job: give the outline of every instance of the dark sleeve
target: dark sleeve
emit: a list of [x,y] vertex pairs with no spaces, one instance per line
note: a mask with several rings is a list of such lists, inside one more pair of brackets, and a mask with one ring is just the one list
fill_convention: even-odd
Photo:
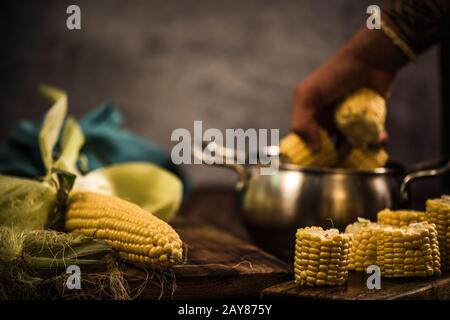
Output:
[[382,23],[386,28],[391,30],[396,36],[408,46],[415,55],[420,54],[435,44],[439,43],[442,39],[449,35],[450,29],[450,0],[394,0],[382,9]]

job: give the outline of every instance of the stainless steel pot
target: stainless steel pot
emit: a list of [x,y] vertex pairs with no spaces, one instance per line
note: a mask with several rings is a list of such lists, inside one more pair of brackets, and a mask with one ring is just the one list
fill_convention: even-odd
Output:
[[278,172],[272,175],[261,175],[259,166],[247,166],[236,164],[226,164],[220,165],[230,168],[238,174],[237,193],[238,202],[244,224],[252,237],[259,246],[275,255],[287,260],[293,257],[293,248],[296,228],[314,225],[329,228],[333,226],[343,230],[347,224],[354,222],[359,216],[375,221],[377,212],[385,208],[392,208],[407,207],[409,195],[408,191],[411,184],[419,179],[441,175],[450,171],[450,161],[436,168],[415,170],[406,174],[402,167],[398,165],[391,165],[385,168],[380,168],[372,170],[356,170],[346,169],[302,167],[290,164],[280,164]]

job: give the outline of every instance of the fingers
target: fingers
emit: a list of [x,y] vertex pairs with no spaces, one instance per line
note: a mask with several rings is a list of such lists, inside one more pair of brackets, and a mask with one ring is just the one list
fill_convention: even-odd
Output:
[[316,113],[319,108],[318,105],[313,102],[312,92],[306,92],[300,85],[294,92],[293,114],[291,120],[291,127],[292,131],[300,135],[311,148],[314,151],[319,151],[321,142],[320,137],[319,126],[316,119]]

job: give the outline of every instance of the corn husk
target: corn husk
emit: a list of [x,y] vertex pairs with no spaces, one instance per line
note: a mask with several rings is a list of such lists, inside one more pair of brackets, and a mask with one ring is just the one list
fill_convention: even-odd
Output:
[[[67,195],[73,183],[73,179],[67,184],[68,180],[63,178],[71,175],[63,172],[55,173],[53,163],[53,151],[63,124],[67,109],[67,97],[65,93],[58,89],[45,85],[40,87],[40,92],[47,97],[56,100],[45,116],[41,130],[39,134],[39,144],[41,156],[46,169],[46,175],[42,181],[33,180],[0,175],[0,225],[5,226],[12,227],[18,230],[42,229],[48,226],[50,220],[55,221],[59,219],[57,209],[62,207],[57,202],[63,203],[65,200],[63,195]],[[65,190],[60,190],[60,186],[66,188]]]
[[[84,236],[46,230],[18,231],[11,228],[0,227],[0,299],[30,299],[53,298],[49,294],[67,279],[68,274],[66,272],[68,266],[77,265],[82,272],[81,277],[81,290],[66,290],[57,296],[67,298],[75,295],[79,297],[99,297],[105,296],[109,298],[124,299],[130,298],[130,293],[127,288],[124,278],[116,263],[116,254],[112,248],[104,242]],[[106,289],[104,284],[105,278],[115,284]],[[85,280],[89,279],[89,287],[83,280],[88,275]],[[92,282],[96,283],[98,287],[92,286]]]
[[40,93],[54,103],[45,116],[42,127],[39,134],[39,144],[41,156],[43,162],[47,172],[47,176],[51,176],[51,170],[53,166],[53,154],[54,148],[58,140],[60,133],[67,111],[67,96],[65,92],[59,89],[45,85],[41,85],[39,88]]
[[85,142],[85,138],[81,128],[77,121],[73,117],[69,116],[66,121],[62,134],[61,141],[61,153],[59,159],[55,162],[54,167],[71,173],[77,176],[81,175],[76,166],[78,160],[80,155],[80,151]]
[[7,176],[0,176],[0,225],[14,227],[20,230],[29,229],[43,229],[47,223],[47,219],[54,208],[56,204],[56,189],[48,183],[35,181],[28,179],[24,179]]
[[117,164],[95,170],[78,179],[75,184],[75,188],[82,189],[108,195],[116,196],[136,204],[164,221],[170,221],[175,215],[181,203],[182,197],[182,183],[175,175],[155,165],[142,162]]

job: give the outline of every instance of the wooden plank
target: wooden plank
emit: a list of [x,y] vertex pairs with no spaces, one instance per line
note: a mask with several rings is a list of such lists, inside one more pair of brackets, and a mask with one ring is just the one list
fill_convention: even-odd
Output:
[[[171,274],[167,275],[163,288],[161,288],[159,279],[155,276],[149,281],[139,298],[144,299],[152,299],[159,298],[168,299],[235,298],[258,298],[263,289],[278,283],[282,283],[293,277],[290,265],[261,250],[253,245],[209,226],[190,223],[176,223],[174,226],[187,246],[187,259],[184,264],[173,267]],[[126,270],[129,284],[133,287],[140,285],[147,276],[141,270],[130,268]]]
[[263,290],[262,295],[262,299],[308,299],[331,300],[388,300],[411,299],[450,299],[450,274],[444,274],[443,276],[424,279],[395,279],[381,278],[381,290],[369,290],[366,285],[368,274],[352,272],[346,285],[333,287],[313,287],[301,286],[292,281],[276,285]]

